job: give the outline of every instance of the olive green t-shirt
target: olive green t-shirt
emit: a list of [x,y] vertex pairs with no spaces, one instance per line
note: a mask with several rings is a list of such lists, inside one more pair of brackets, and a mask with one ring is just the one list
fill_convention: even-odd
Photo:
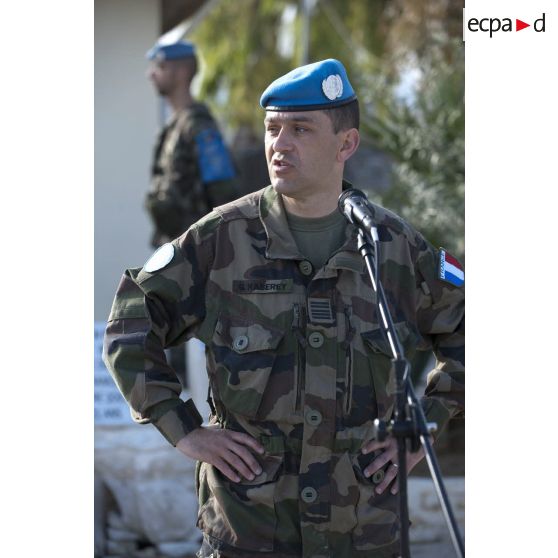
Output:
[[330,214],[319,218],[307,218],[294,215],[286,212],[288,225],[299,250],[311,263],[315,270],[320,269],[328,260],[332,254],[342,246],[345,241],[345,230],[347,222],[343,215],[336,210]]

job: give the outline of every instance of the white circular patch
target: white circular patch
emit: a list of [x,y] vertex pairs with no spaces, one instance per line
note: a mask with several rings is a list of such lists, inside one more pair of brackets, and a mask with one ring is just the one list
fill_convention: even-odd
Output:
[[328,99],[333,100],[341,96],[343,92],[343,83],[341,77],[337,74],[331,75],[322,82],[322,89],[324,93]]
[[150,258],[146,263],[143,268],[143,270],[150,273],[161,269],[167,265],[174,257],[174,247],[171,243],[167,243],[160,247]]

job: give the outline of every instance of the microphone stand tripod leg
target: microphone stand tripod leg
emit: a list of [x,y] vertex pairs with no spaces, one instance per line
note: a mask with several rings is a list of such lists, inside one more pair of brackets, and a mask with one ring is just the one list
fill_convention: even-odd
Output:
[[438,497],[448,526],[454,548],[459,558],[464,558],[465,554],[464,546],[455,517],[451,508],[445,487],[442,481],[442,475],[429,438],[425,435],[421,435],[420,440],[424,450],[425,456]]

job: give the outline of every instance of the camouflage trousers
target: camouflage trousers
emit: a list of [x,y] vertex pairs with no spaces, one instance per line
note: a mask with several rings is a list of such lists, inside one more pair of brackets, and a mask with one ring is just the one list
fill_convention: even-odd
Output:
[[[196,553],[197,558],[237,558],[240,554],[227,554],[226,551],[221,550],[212,547],[205,535],[201,547],[197,554]],[[284,558],[298,558],[293,555],[262,553],[243,553],[241,557],[250,558],[255,557]]]
[[[231,554],[227,554],[226,551],[219,549],[220,545],[218,541],[214,541],[213,545],[209,542],[208,538],[204,534],[202,545],[200,549],[196,554],[197,558],[233,558]],[[295,557],[282,555],[278,558],[293,558]],[[258,556],[258,553],[249,553],[249,556]],[[263,554],[259,554],[259,556],[269,556],[269,553],[265,553]]]
[[[250,552],[246,553],[237,551],[232,554],[228,553],[220,549],[221,542],[214,540],[213,545],[210,543],[208,537],[204,534],[201,549],[196,554],[196,558],[288,558],[300,558],[299,556],[290,554],[261,552],[263,553],[254,553]],[[376,552],[367,551],[351,553],[351,555],[360,558],[400,558],[399,546],[399,542]],[[344,558],[340,556],[332,556],[329,558]]]

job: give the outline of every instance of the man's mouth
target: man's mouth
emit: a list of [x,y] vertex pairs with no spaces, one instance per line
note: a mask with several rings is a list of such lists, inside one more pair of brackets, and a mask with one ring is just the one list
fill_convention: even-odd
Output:
[[286,160],[278,159],[273,159],[273,166],[276,168],[285,168],[293,166],[288,162]]

